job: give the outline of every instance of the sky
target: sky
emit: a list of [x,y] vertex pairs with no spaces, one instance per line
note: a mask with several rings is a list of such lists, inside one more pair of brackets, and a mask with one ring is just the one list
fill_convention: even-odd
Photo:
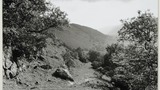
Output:
[[60,7],[61,10],[66,12],[70,21],[70,23],[74,23],[90,27],[96,29],[101,32],[106,34],[111,31],[109,29],[105,30],[103,29],[106,28],[111,28],[117,26],[121,24],[120,20],[123,19],[131,18],[138,15],[136,11],[140,10],[143,12],[148,10],[148,9],[156,16],[158,16],[158,0],[50,0],[51,3],[57,7]]

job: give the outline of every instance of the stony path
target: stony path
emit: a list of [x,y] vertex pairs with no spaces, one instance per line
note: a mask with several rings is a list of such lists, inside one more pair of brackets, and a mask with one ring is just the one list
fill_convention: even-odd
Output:
[[[80,84],[82,84],[88,81],[96,79],[95,78],[95,74],[94,76],[95,71],[91,68],[91,63],[86,63],[88,64],[84,64],[82,67],[78,68],[73,68],[72,70],[72,74],[75,81],[73,82],[68,81],[64,83],[65,82],[61,83],[63,82],[55,82],[53,86],[53,82],[52,84],[48,84],[47,86],[43,87],[42,86],[40,90],[46,90],[47,87],[47,90],[101,90],[99,89],[95,89],[91,87],[85,87]],[[57,86],[55,85],[58,84]]]
[[92,63],[88,63],[86,64],[80,68],[77,68],[73,69],[74,75],[73,75],[75,82],[75,84],[81,84],[90,80],[94,79],[95,77],[94,73],[96,72],[92,69],[91,64]]
[[85,83],[91,81],[96,81],[95,72],[91,67],[91,63],[87,63],[82,66],[78,68],[72,68],[71,72],[75,81],[76,82],[71,82],[59,79],[52,77],[52,82],[45,82],[44,80],[43,84],[38,85],[36,86],[26,87],[26,88],[15,85],[13,82],[7,83],[6,82],[4,90],[12,90],[10,89],[15,90],[102,90],[100,89],[99,89],[87,86],[84,86]]

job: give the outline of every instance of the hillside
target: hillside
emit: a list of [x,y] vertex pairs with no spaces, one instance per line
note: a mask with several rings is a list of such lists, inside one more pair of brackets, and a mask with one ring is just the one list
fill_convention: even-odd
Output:
[[[69,52],[72,52],[64,46],[63,47],[63,42],[54,39],[48,38],[46,43],[47,45],[47,47],[43,49],[43,54],[39,57],[30,61],[27,61],[24,57],[20,62],[19,60],[20,66],[19,68],[15,67],[13,68],[11,65],[12,71],[13,73],[16,68],[18,73],[14,78],[7,79],[7,75],[4,73],[6,73],[10,70],[4,71],[3,72],[3,90],[101,90],[104,88],[106,89],[104,90],[109,90],[108,87],[101,87],[101,85],[108,85],[104,81],[97,79],[96,74],[95,75],[96,71],[93,69],[92,68],[91,63],[83,63],[79,60],[75,58],[71,57],[67,54],[67,58],[69,58],[70,66],[67,66],[66,60],[64,57],[65,54]],[[56,70],[58,68],[65,68],[65,70],[68,70],[71,74],[73,76],[74,82],[53,76],[53,74]],[[9,66],[8,62],[12,63],[9,58],[6,57],[6,54],[3,55],[5,55],[4,61],[3,63],[8,65],[6,66]],[[97,83],[100,82],[101,81],[101,83]]]
[[76,24],[70,24],[70,26],[68,27],[63,27],[62,30],[57,30],[53,28],[50,28],[49,32],[55,34],[57,38],[64,42],[67,46],[74,48],[76,48],[80,47],[84,49],[95,49],[96,47],[96,50],[100,50],[105,48],[107,44],[111,44],[111,43],[115,42],[115,39],[112,37],[104,34],[94,29],[84,26],[83,26]]
[[[57,30],[53,28],[50,28],[49,30],[51,37],[46,39],[46,46],[42,51],[40,55],[34,56],[30,58],[32,59],[22,58],[19,57],[17,63],[11,61],[12,52],[11,48],[5,49],[4,53],[3,62],[3,69],[4,67],[3,74],[3,89],[6,90],[12,90],[10,89],[19,90],[46,90],[50,89],[55,90],[100,90],[105,87],[105,90],[108,90],[108,86],[106,87],[107,83],[102,80],[97,79],[97,75],[95,75],[96,71],[92,68],[91,63],[82,63],[80,59],[80,56],[78,53],[69,49],[66,45],[68,46],[72,48],[76,48],[80,47],[86,49],[90,49],[103,50],[105,51],[104,47],[105,48],[107,44],[112,44],[110,43],[114,40],[111,36],[105,35],[91,28],[75,24],[71,24],[70,27],[64,27],[61,29]],[[69,82],[71,81],[60,79],[64,78],[60,76],[61,78],[58,78],[53,75],[56,71],[59,68],[64,69],[71,73],[72,77],[73,75],[74,82]],[[86,58],[87,58],[87,56],[84,52],[81,53],[84,53],[81,57]],[[52,35],[56,35],[56,37],[52,37]],[[65,46],[64,43],[66,44]],[[6,68],[9,67],[11,68]]]

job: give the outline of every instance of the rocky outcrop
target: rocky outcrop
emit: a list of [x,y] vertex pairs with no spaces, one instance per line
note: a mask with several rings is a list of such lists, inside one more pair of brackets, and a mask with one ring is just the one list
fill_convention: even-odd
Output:
[[5,77],[9,79],[13,78],[18,74],[18,70],[17,66],[15,62],[13,62],[9,68],[5,68],[7,67],[3,66],[3,71],[5,72],[3,72]]
[[74,81],[72,76],[68,70],[68,69],[61,68],[57,68],[56,71],[51,75],[62,79],[73,81]]
[[17,75],[18,71],[18,68],[16,62],[15,63],[12,59],[13,55],[12,57],[12,48],[10,47],[6,48],[5,49],[3,52],[3,77],[5,77],[9,79],[13,78]]

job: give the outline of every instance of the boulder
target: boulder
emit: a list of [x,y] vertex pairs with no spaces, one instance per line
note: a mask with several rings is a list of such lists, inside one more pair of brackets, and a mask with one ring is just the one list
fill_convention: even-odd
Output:
[[72,76],[69,72],[68,69],[61,68],[57,68],[55,72],[54,72],[52,76],[53,76],[63,79],[67,80],[74,81]]
[[10,78],[12,78],[16,76],[17,74],[17,69],[18,71],[17,64],[14,62],[11,67],[10,74]]

